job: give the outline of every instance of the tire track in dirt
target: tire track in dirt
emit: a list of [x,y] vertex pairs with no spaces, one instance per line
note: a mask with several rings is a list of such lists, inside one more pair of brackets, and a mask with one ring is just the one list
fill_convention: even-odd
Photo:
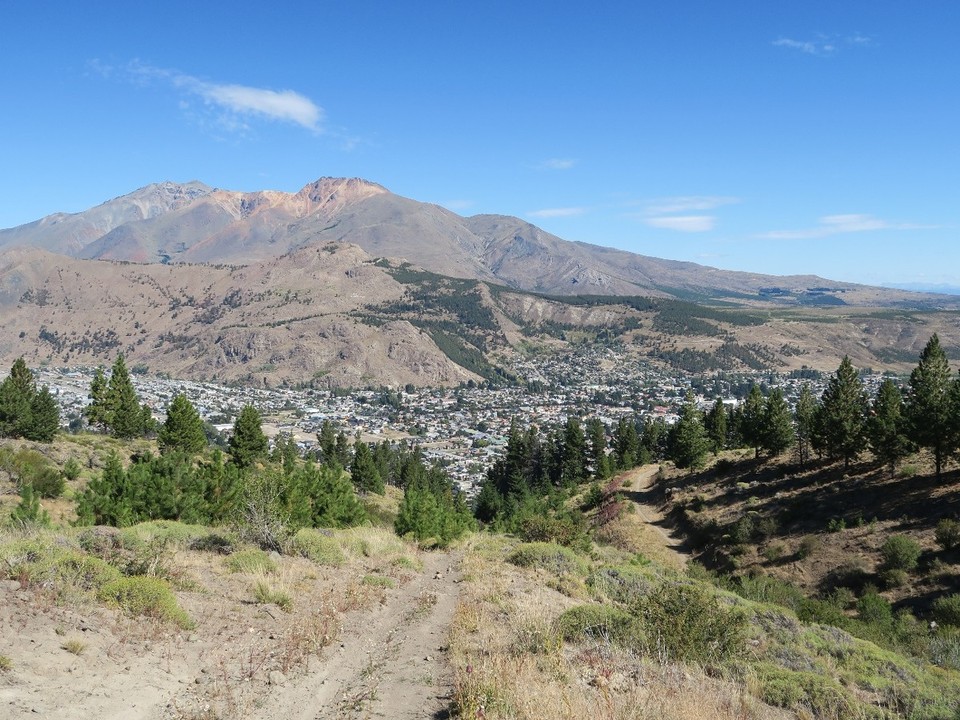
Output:
[[344,619],[339,643],[325,652],[320,665],[288,687],[271,704],[270,717],[285,720],[321,720],[375,718],[402,720],[449,718],[453,676],[448,657],[449,632],[460,591],[460,555],[453,553],[432,552],[421,555],[423,570],[396,591],[388,593],[385,603],[375,609],[350,613]]

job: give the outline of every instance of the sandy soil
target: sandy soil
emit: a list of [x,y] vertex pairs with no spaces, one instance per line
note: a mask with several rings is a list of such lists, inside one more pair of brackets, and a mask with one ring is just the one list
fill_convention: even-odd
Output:
[[381,559],[359,558],[340,568],[322,568],[299,558],[278,558],[280,570],[272,580],[290,589],[295,601],[292,613],[252,601],[250,588],[257,578],[225,571],[221,557],[186,550],[177,556],[178,568],[192,579],[195,589],[177,592],[179,600],[197,624],[188,632],[159,622],[129,619],[94,604],[58,601],[33,588],[25,590],[18,581],[0,581],[0,653],[12,666],[0,672],[0,717],[11,720],[40,717],[70,720],[163,720],[255,718],[274,720],[345,718],[446,718],[453,681],[447,651],[449,627],[459,593],[459,555],[448,553],[418,553],[419,571]]

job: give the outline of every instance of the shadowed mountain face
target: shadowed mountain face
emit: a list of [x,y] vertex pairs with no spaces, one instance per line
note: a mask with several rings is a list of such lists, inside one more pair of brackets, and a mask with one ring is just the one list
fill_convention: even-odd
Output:
[[558,238],[520,219],[501,215],[460,216],[441,207],[397,196],[381,186],[361,179],[322,178],[293,194],[275,191],[239,192],[213,189],[199,182],[154,184],[75,215],[58,214],[18,227],[0,231],[0,249],[21,245],[79,258],[151,263],[198,263],[243,265],[279,257],[299,248],[337,243],[357,245],[373,256],[403,259],[428,270],[451,277],[480,279],[519,289],[554,295],[634,295],[805,304],[897,305],[905,302],[937,305],[951,302],[945,298],[829,281],[812,276],[778,277],[720,270],[686,262],[670,261]]

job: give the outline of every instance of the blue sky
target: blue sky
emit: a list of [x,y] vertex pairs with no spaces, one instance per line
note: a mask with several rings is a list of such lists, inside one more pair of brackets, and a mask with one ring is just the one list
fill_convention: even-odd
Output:
[[410,198],[441,204],[461,214],[515,214],[565,238],[732,269],[778,274],[815,273],[830,278],[871,283],[960,283],[960,2],[842,2],[605,2],[599,8],[551,2],[273,2],[6,2],[0,3],[0,95],[4,100],[0,121],[0,227],[11,227],[57,211],[77,212],[152,182],[198,180],[230,190],[295,190],[322,176],[362,176]]

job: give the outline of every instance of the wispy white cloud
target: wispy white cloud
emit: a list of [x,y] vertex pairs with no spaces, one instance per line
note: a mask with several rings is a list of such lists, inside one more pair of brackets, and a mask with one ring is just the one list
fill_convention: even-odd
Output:
[[712,210],[724,206],[741,202],[740,198],[727,196],[679,196],[654,199],[646,203],[646,212],[651,215],[660,215],[683,212]]
[[936,230],[940,226],[886,221],[867,214],[841,214],[820,217],[817,227],[797,230],[785,230],[771,231],[758,236],[764,239],[787,240],[821,238],[839,234],[889,230]]
[[[293,123],[314,132],[321,132],[325,115],[323,109],[307,97],[293,90],[275,90],[238,84],[210,82],[175,70],[155,67],[134,61],[120,69],[129,77],[144,83],[154,81],[168,84],[185,95],[199,98],[209,107],[217,109],[221,114],[220,125],[230,130],[241,130],[247,128],[245,118],[256,117],[269,120]],[[108,77],[115,74],[116,68],[94,61],[90,67]],[[186,97],[182,97],[179,104],[182,109],[190,108]]]
[[712,230],[715,227],[716,217],[707,215],[688,215],[684,216],[667,216],[647,217],[643,218],[643,222],[652,227],[690,233],[705,232]]
[[772,41],[772,45],[798,51],[805,54],[823,57],[834,55],[844,46],[855,47],[863,47],[873,44],[873,38],[857,32],[848,36],[818,34],[813,40],[799,40],[794,38],[782,37]]
[[577,163],[577,159],[567,158],[550,158],[539,163],[536,167],[542,170],[567,170],[573,168]]
[[531,217],[542,218],[573,217],[582,215],[586,212],[586,208],[580,207],[564,207],[562,208],[547,208],[528,212],[527,215]]

